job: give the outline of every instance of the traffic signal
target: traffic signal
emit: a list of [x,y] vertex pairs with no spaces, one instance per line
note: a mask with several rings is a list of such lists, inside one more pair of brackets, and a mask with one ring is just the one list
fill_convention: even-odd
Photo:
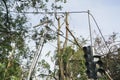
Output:
[[96,78],[102,77],[105,73],[105,71],[103,67],[103,63],[101,59],[101,56],[97,55],[92,56],[94,57],[95,70]]
[[94,79],[98,78],[96,76],[95,68],[95,64],[93,60],[94,60],[93,54],[91,46],[86,46],[88,47],[83,47],[84,55],[85,60],[86,60],[85,64],[87,69],[86,71],[88,78]]
[[85,62],[86,60],[85,65],[87,69],[86,71],[88,78],[92,79],[96,79],[95,80],[100,77],[102,77],[103,74],[105,74],[105,72],[103,68],[103,63],[101,59],[101,56],[99,55],[93,55],[92,47],[90,46],[86,46],[88,47],[83,47],[84,54]]

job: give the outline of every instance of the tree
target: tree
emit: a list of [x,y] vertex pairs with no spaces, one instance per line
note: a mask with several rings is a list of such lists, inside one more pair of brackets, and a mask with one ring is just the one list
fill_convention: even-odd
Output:
[[9,80],[13,78],[15,79],[19,79],[21,78],[21,74],[22,70],[20,66],[21,62],[19,60],[21,59],[18,57],[24,57],[24,53],[26,53],[25,49],[26,49],[25,43],[24,39],[25,41],[25,36],[27,35],[25,35],[27,32],[27,27],[25,26],[26,18],[24,15],[19,15],[19,14],[13,17],[13,14],[10,14],[9,11],[9,7],[11,7],[11,4],[8,4],[9,1],[3,0],[0,3],[1,7],[0,5],[0,57],[1,55],[0,60],[1,68],[0,72],[1,74],[0,79],[6,80],[10,79]]
[[[28,71],[31,61],[32,56],[33,58],[34,51],[32,51],[30,50],[28,44],[27,46],[27,41],[29,40],[31,36],[29,36],[30,30],[27,23],[28,19],[26,12],[30,10],[38,12],[40,10],[45,11],[49,10],[47,6],[48,0],[43,1],[41,0],[11,0],[1,0],[0,3],[0,69],[1,67],[0,71],[1,75],[0,74],[0,79],[6,80],[15,79],[21,80],[19,79],[25,79],[27,74],[28,73],[23,71]],[[38,33],[40,31],[35,37],[36,32],[34,35],[35,36],[34,38],[33,40],[37,43],[38,39],[36,38],[41,37],[43,31],[44,31],[43,27],[42,29],[37,30]],[[61,6],[57,6],[57,5],[51,3],[52,9],[56,8],[57,9],[61,9]],[[42,22],[43,22],[49,19],[49,18],[44,15],[42,16],[44,17],[39,20]],[[47,38],[47,40],[51,40],[53,38],[48,34],[46,34]],[[24,60],[27,60],[26,65],[22,65],[22,63],[25,63]],[[49,28],[49,26],[47,28],[47,25],[45,29],[48,30]],[[56,0],[56,2],[60,1],[61,0]],[[45,26],[44,24],[41,26]],[[27,70],[25,69],[26,67],[27,69]],[[35,14],[34,12],[32,13]],[[39,35],[40,33],[40,36],[38,36]],[[21,67],[22,66],[24,67]],[[49,25],[50,25],[51,23]]]
[[[79,79],[83,80],[87,79],[85,72],[85,68],[83,55],[83,51],[77,47],[81,47],[82,45],[79,46],[79,43],[83,43],[87,40],[83,40],[80,42],[77,40],[69,29],[68,16],[68,14],[65,15],[63,14],[58,15],[56,12],[62,9],[62,7],[60,3],[64,2],[65,4],[66,0],[56,0],[52,2],[48,0],[3,0],[1,1],[0,2],[0,70],[1,76],[0,74],[0,79],[7,80],[15,79],[19,80],[22,79],[26,79],[28,75],[28,71],[31,65],[31,61],[36,54],[34,52],[38,50],[38,46],[41,45],[40,41],[43,41],[44,44],[50,41],[57,40],[57,46],[55,57],[53,61],[59,62],[58,63],[58,65],[54,65],[57,67],[52,71],[50,69],[50,64],[44,59],[38,62],[37,65],[40,67],[36,69],[33,69],[31,77],[31,79],[35,78],[38,73],[40,73],[37,77],[42,76],[42,78],[52,80],[52,79],[59,80],[68,80],[72,79],[75,80],[79,80]],[[111,37],[106,43],[102,42],[101,38],[97,37],[95,42],[96,50],[95,48],[96,53],[101,53],[99,54],[105,55],[103,59],[105,64],[104,68],[105,67],[106,71],[110,71],[109,73],[112,78],[117,80],[120,76],[115,74],[119,74],[119,71],[120,65],[115,63],[119,63],[119,52],[118,54],[112,53],[107,48],[113,47],[110,49],[113,52],[115,52],[117,48],[119,51],[119,47],[115,45],[113,46],[112,47],[112,43],[114,43],[116,38],[114,33]],[[47,13],[50,11],[55,11],[55,13],[43,14],[40,15],[43,16],[39,18],[40,24],[37,25],[33,27],[30,27],[29,22],[28,14],[32,14],[36,15],[42,13]],[[71,42],[75,43],[71,45],[68,44],[68,33],[75,39]],[[29,45],[28,44],[31,39],[35,46],[36,46],[34,50],[31,49]],[[61,29],[64,25],[66,28],[66,36],[64,37],[64,35]],[[62,41],[60,37],[61,36],[65,38],[65,40],[62,44],[61,41]],[[58,24],[57,23],[57,28],[54,23],[55,19]],[[118,65],[116,67],[112,66],[114,65]],[[55,29],[52,28],[54,27]]]
[[[56,66],[58,66],[58,68],[56,72],[56,74],[60,76],[60,79],[58,77],[58,80],[71,80],[87,79],[85,73],[85,67],[84,63],[83,52],[81,48],[78,48],[81,46],[76,45],[76,43],[79,44],[75,38],[74,36],[75,42],[73,40],[73,45],[67,46],[69,45],[68,42],[68,34],[69,32],[72,36],[73,38],[73,35],[71,31],[69,29],[68,17],[68,13],[65,14],[65,19],[62,21],[65,21],[66,30],[65,34],[66,33],[65,39],[63,43],[60,42],[61,38],[60,38],[61,36],[59,35],[61,30],[61,27],[64,27],[59,25],[61,25],[60,19],[61,21],[61,17],[57,17],[58,27],[58,37],[57,42],[58,48],[57,48],[55,56],[56,56],[55,58],[56,62]],[[73,48],[76,47],[76,49]],[[63,48],[62,46],[63,44]],[[62,75],[62,79],[61,77]],[[85,40],[84,41],[85,43]]]
[[95,44],[96,50],[96,52],[101,55],[103,55],[103,58],[102,59],[104,63],[104,67],[105,71],[107,71],[111,77],[111,78],[115,80],[119,80],[120,75],[118,75],[120,71],[119,70],[119,66],[120,62],[119,61],[120,57],[119,50],[119,43],[116,42],[118,38],[118,37],[117,33],[112,32],[114,33],[108,37],[108,40],[106,40],[106,44],[104,43],[100,37],[97,37],[95,40],[95,42],[96,46]]

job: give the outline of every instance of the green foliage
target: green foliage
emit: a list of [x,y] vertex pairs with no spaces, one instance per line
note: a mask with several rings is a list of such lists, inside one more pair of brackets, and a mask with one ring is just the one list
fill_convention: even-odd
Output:
[[[4,13],[4,10],[1,9],[2,8],[4,9],[5,7],[6,6],[2,5],[0,7],[1,10],[0,11],[0,16],[1,14],[0,19],[0,66],[1,64],[0,69],[1,69],[0,72],[1,76],[0,74],[0,79],[5,80],[20,80],[21,78],[21,73],[22,71],[20,63],[20,57],[23,57],[23,53],[24,55],[26,51],[25,50],[26,46],[25,45],[25,36],[27,32],[27,27],[25,25],[27,20],[26,16],[18,14],[16,15],[11,14],[8,12],[9,13]],[[8,4],[9,2],[9,1],[4,0],[6,1],[5,3]],[[2,1],[1,0],[0,4],[4,3]],[[11,5],[13,4],[9,4],[10,5],[7,5],[7,7]],[[9,8],[10,10],[10,7]],[[7,15],[9,16],[6,16]]]
[[[0,79],[7,80],[17,80],[26,79],[27,72],[29,68],[31,62],[31,58],[33,58],[34,50],[33,52],[31,51],[30,50],[27,44],[26,44],[28,40],[27,39],[31,38],[31,34],[29,37],[29,33],[33,34],[32,35],[33,40],[36,42],[36,46],[37,46],[40,39],[44,34],[45,40],[45,42],[51,41],[57,38],[55,36],[55,32],[52,31],[50,27],[53,26],[53,21],[51,17],[51,15],[42,15],[44,16],[40,18],[40,23],[47,21],[49,21],[48,25],[44,24],[41,25],[42,28],[34,28],[34,31],[32,27],[32,29],[32,32],[30,32],[28,25],[27,26],[28,18],[24,12],[31,10],[36,12],[39,11],[43,11],[45,12],[49,10],[61,10],[62,8],[62,6],[60,5],[56,5],[48,0],[11,0],[4,0],[0,1],[0,75]],[[42,68],[44,68],[48,70],[50,69],[50,65],[46,62],[43,60],[42,59],[41,64]],[[50,2],[51,4],[51,8],[48,4],[47,6],[48,2]],[[23,66],[28,69],[27,70],[23,68],[20,67]],[[22,65],[23,62],[26,65]],[[10,67],[7,66],[10,64]],[[26,61],[28,62],[24,62],[24,60]],[[12,56],[9,55],[13,54],[12,55]],[[60,1],[63,2],[62,0]],[[21,76],[23,75],[24,77]],[[4,1],[4,3],[2,2]],[[8,13],[7,11],[8,9]],[[5,5],[6,4],[8,5]],[[48,18],[49,17],[51,18]]]
[[[73,60],[77,60],[72,63],[73,65],[72,70],[73,68],[74,74],[74,75],[76,78],[75,79],[77,80],[82,79],[80,80],[85,80],[86,79],[85,66],[85,61],[83,55],[84,55],[82,50],[77,50],[74,55],[74,56]],[[80,77],[76,77],[79,75],[80,73]]]
[[47,69],[50,70],[50,66],[44,59],[40,62],[44,69],[45,68]]
[[[98,35],[95,41],[95,46],[97,52],[98,50],[98,53],[105,55],[103,54],[107,54],[102,58],[102,60],[104,63],[104,69],[106,70],[113,80],[119,80],[120,76],[120,75],[117,74],[120,74],[120,70],[119,65],[120,63],[119,58],[120,60],[119,46],[115,44],[116,42],[117,39],[118,41],[118,37],[117,33],[112,32],[114,33],[113,34],[109,36],[108,35],[108,40],[106,40],[106,44],[106,45],[104,44],[104,43]],[[98,80],[104,80],[108,79],[108,76],[107,78],[105,74],[103,77]],[[105,47],[107,45],[109,47],[110,47],[110,51],[107,51],[107,49],[105,49]]]
[[71,57],[74,53],[74,51],[71,47],[67,47],[65,50],[65,52],[63,54],[63,62],[66,62],[64,63],[68,62]]
[[83,80],[87,79],[85,72],[85,61],[83,55],[83,51],[78,49],[77,50],[73,49],[70,45],[69,47],[65,48],[65,52],[63,54],[63,62],[64,64],[68,64],[70,66],[66,68],[69,70],[69,74],[72,73],[72,76],[74,80]]
[[111,77],[115,80],[119,80],[120,76],[120,75],[117,74],[120,74],[120,59],[119,61],[120,57],[120,54],[111,54],[111,56],[110,54],[108,58],[108,56],[104,57],[104,59],[105,65],[104,65],[106,70],[109,70],[109,73]]

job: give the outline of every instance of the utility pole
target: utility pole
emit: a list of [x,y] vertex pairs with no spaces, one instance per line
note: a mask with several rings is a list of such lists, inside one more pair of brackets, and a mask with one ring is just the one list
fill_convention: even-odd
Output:
[[57,14],[55,14],[55,17],[58,23],[57,36],[57,45],[58,49],[57,47],[58,60],[59,66],[58,64],[59,68],[59,80],[64,80],[64,76],[63,63],[62,57],[61,54],[62,56],[60,49],[60,34],[59,36],[60,32],[60,27],[61,29],[60,21],[60,17],[57,17]]

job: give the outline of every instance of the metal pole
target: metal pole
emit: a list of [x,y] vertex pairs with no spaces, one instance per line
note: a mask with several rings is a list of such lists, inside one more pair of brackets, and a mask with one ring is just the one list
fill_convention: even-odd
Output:
[[90,42],[92,50],[92,56],[94,53],[94,49],[92,36],[92,31],[90,19],[90,11],[88,9],[88,18],[89,30],[90,38]]

